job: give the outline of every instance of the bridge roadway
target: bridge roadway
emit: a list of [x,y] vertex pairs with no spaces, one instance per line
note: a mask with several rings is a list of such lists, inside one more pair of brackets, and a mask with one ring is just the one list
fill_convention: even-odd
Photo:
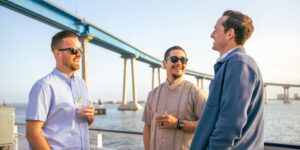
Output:
[[[157,68],[158,80],[160,84],[160,69],[162,65],[160,60],[131,45],[126,42],[91,23],[90,23],[83,19],[78,17],[71,13],[48,1],[31,1],[9,0],[0,0],[0,5],[1,5],[15,11],[49,25],[62,30],[71,30],[76,32],[80,37],[83,49],[82,64],[82,77],[87,83],[89,85],[88,65],[88,61],[87,57],[88,51],[87,46],[90,42],[94,44],[120,54],[124,61],[123,88],[123,97],[122,95],[123,104],[118,108],[121,110],[128,110],[126,109],[136,110],[140,109],[136,99],[135,85],[134,70],[134,64],[135,60],[137,60],[149,64],[152,68],[152,88],[154,88],[154,79],[155,71]],[[127,104],[126,93],[127,69],[127,62],[129,59],[131,62],[131,67],[133,100],[133,104]],[[203,88],[203,80],[211,80],[213,76],[205,73],[201,73],[196,71],[191,70],[187,70],[185,74],[193,76],[197,79],[197,86],[199,86],[199,81],[201,81],[201,88]],[[300,85],[283,84],[273,83],[265,83],[265,87],[268,86],[284,86],[284,95],[287,96],[287,103],[288,101],[288,87],[300,87]]]

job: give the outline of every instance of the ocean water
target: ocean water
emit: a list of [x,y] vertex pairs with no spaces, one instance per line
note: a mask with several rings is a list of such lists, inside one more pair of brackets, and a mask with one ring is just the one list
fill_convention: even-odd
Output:
[[[269,101],[269,103],[265,105],[265,141],[270,142],[283,143],[287,143],[300,145],[300,101],[292,101],[291,103],[287,104],[280,101]],[[131,131],[135,131],[142,132],[144,123],[141,120],[143,111],[117,111],[118,104],[105,104],[107,115],[99,115],[95,117],[95,121],[92,127],[95,128]],[[107,133],[103,133],[103,145],[105,148],[122,149],[143,149],[143,141],[142,136],[124,135]],[[25,117],[26,105],[24,104],[22,105],[16,105],[16,123],[25,123]],[[96,136],[96,132],[90,132],[91,145],[97,145]],[[24,127],[20,126],[19,131],[20,133],[24,133]]]

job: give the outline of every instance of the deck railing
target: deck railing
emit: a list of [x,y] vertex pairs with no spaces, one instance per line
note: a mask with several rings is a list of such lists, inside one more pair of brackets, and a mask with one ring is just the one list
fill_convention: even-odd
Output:
[[[131,131],[118,130],[108,129],[104,129],[91,127],[89,130],[92,131],[96,132],[96,141],[97,141],[96,145],[91,145],[91,149],[104,149],[109,150],[109,148],[104,148],[103,145],[103,134],[113,134],[131,136],[136,136],[141,137],[143,134],[143,132]],[[268,149],[268,150],[277,149],[284,149],[288,150],[295,149],[300,149],[300,145],[293,144],[279,143],[269,142],[265,142],[265,150]],[[24,126],[26,124],[24,123],[16,123],[16,125]],[[18,147],[18,145],[14,145],[17,147]],[[17,133],[16,135],[18,135]]]

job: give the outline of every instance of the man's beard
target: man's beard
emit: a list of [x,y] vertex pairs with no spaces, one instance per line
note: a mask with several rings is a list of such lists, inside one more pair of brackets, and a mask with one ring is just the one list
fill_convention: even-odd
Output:
[[72,64],[74,63],[69,64],[71,65],[71,69],[74,71],[78,70],[80,67],[80,65],[76,63]]
[[71,64],[64,62],[64,66],[68,68],[72,71],[75,71],[79,69],[81,67],[79,65]]
[[175,79],[177,79],[181,77],[183,75],[173,74],[172,73],[172,77]]

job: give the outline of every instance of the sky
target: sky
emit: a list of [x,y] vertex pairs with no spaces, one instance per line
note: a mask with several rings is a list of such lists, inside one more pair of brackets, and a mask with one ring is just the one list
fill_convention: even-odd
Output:
[[[53,0],[52,3],[91,23],[149,54],[162,60],[165,50],[174,45],[179,45],[185,49],[189,59],[188,68],[197,71],[213,75],[213,66],[220,54],[211,49],[213,41],[210,36],[216,22],[225,10],[230,9],[240,11],[250,16],[253,20],[255,31],[245,45],[247,53],[255,59],[261,70],[265,82],[300,84],[300,48],[298,44],[300,40],[300,0],[254,0],[250,1],[232,0],[221,1],[215,0],[180,0],[164,1],[160,0],[144,1],[139,0],[123,1],[111,0],[107,1],[91,0]],[[8,103],[13,102],[28,103],[28,94],[33,84],[39,79],[52,71],[55,66],[55,61],[50,49],[51,37],[59,30],[1,6],[0,7],[0,66],[1,70],[0,79],[0,103],[4,101]],[[123,83],[123,61],[118,54],[89,43],[88,50],[90,81],[90,93],[93,100],[121,100]],[[152,70],[148,64],[136,61],[135,66],[137,100],[145,100],[151,88],[151,76]],[[131,71],[130,63],[128,63],[127,86],[127,99],[132,100]],[[284,92],[282,87],[267,87],[267,96],[274,99],[277,94]],[[300,88],[290,88],[290,96],[300,92]],[[165,70],[161,70],[161,80],[165,82],[166,76]],[[186,79],[196,83],[196,78],[189,76],[185,76]],[[204,89],[208,92],[209,81],[205,81]],[[157,78],[154,83],[158,84]]]

